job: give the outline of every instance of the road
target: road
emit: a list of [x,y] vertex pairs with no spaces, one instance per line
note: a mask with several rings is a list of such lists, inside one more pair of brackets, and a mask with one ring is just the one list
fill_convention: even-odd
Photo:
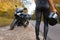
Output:
[[[50,26],[49,24],[49,28],[48,37],[52,40],[60,40],[60,24],[56,24],[55,26]],[[41,22],[40,29],[40,30],[43,34],[43,22]],[[32,25],[36,26],[35,25],[36,22],[35,21],[30,21]]]
[[[32,24],[31,26],[31,22],[28,26],[29,27],[24,28],[23,26],[19,27],[15,27],[14,30],[9,30],[9,26],[4,27],[0,27],[0,40],[36,40],[35,35],[35,30],[33,26]],[[40,32],[40,39],[42,40],[43,38],[42,34]]]
[[[15,27],[15,29],[11,31],[12,30],[8,30],[9,28],[9,26],[3,27],[0,28],[0,40],[36,40],[35,37],[35,31],[34,27],[36,22],[34,21],[30,21],[30,23],[27,28],[22,27],[24,26],[20,27]],[[49,24],[49,29],[48,36],[47,40],[60,40],[60,24],[58,24],[54,26],[50,26]],[[40,36],[41,40],[43,39],[43,35],[42,37],[43,31],[43,22],[41,22],[40,29]]]

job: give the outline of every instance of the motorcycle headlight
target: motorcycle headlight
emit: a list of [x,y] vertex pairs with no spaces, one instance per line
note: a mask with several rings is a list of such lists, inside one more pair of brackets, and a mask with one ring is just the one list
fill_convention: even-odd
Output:
[[22,13],[17,13],[17,15],[20,15]]

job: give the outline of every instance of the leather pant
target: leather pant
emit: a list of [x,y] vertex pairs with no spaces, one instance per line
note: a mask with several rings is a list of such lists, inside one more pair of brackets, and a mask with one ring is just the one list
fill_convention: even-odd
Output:
[[35,27],[36,39],[38,39],[39,35],[39,28],[40,30],[39,26],[40,28],[41,17],[43,13],[44,23],[44,39],[46,40],[47,35],[48,31],[48,16],[50,12],[50,8],[45,8],[41,7],[43,8],[36,8],[36,12],[35,10],[36,16],[36,23]]

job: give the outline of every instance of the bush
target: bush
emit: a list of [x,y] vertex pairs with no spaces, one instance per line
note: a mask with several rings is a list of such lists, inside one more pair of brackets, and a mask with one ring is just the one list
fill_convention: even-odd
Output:
[[6,11],[0,11],[0,17],[12,18],[14,18],[14,10],[10,10]]
[[55,8],[57,9],[59,17],[59,23],[60,21],[60,7]]

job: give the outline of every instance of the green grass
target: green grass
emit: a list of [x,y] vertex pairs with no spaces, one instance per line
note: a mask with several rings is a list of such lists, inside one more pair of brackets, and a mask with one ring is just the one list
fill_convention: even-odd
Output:
[[12,21],[12,19],[4,18],[5,17],[0,17],[0,27],[10,25]]

